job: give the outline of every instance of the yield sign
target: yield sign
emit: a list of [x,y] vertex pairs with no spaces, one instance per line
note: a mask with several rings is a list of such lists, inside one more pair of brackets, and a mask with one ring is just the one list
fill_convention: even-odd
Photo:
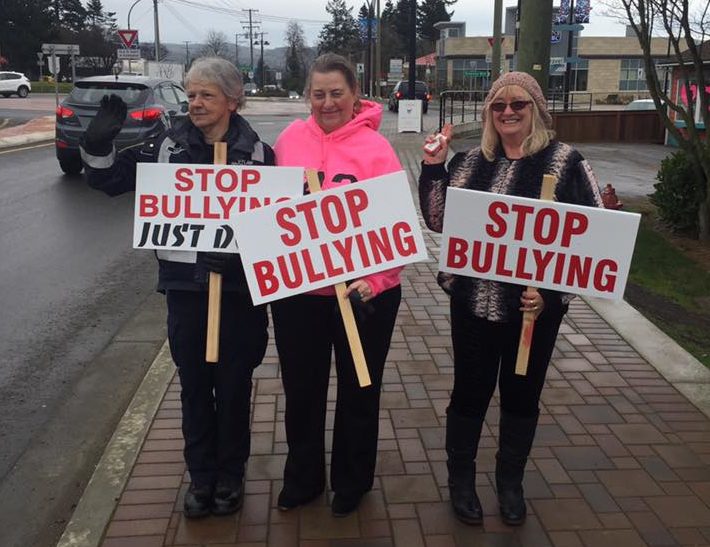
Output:
[[125,48],[131,48],[133,44],[137,38],[138,34],[137,30],[126,29],[122,29],[117,31],[119,37]]

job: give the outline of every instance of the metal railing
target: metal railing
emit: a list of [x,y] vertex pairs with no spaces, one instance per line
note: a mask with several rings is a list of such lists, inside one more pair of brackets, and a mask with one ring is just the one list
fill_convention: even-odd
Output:
[[453,124],[479,120],[479,113],[482,108],[487,91],[457,90],[445,90],[439,96],[439,131],[446,122]]

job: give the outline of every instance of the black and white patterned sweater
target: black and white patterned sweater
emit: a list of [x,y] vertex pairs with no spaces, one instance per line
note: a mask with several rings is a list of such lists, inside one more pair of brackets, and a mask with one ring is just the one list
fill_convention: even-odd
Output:
[[[579,152],[570,146],[558,141],[552,141],[549,146],[537,153],[517,160],[511,160],[505,157],[503,150],[499,149],[493,161],[486,160],[478,146],[469,152],[456,154],[445,168],[444,163],[431,165],[422,163],[422,170],[419,180],[419,195],[421,208],[425,222],[430,229],[436,232],[442,232],[447,186],[532,198],[539,198],[544,173],[554,175],[558,180],[555,192],[555,201],[601,208],[602,202],[597,181],[589,165]],[[506,322],[520,319],[520,296],[525,286],[486,280],[439,272],[438,283],[452,298],[463,299],[469,304],[474,315],[495,322]],[[545,301],[545,313],[559,312],[572,297],[567,294],[541,289],[540,293]]]

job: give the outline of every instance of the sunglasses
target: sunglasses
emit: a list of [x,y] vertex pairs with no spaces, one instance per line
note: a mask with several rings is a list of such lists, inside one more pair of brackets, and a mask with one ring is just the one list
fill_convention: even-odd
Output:
[[527,106],[532,103],[532,101],[519,100],[508,103],[502,102],[494,102],[490,104],[490,109],[495,112],[501,113],[505,111],[506,107],[510,106],[511,109],[515,112],[521,111]]

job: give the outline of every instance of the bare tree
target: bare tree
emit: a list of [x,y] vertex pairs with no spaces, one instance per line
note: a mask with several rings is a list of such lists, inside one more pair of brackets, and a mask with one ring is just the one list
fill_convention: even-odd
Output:
[[204,45],[200,52],[200,56],[207,56],[227,58],[231,52],[231,44],[228,43],[226,36],[223,32],[210,29],[208,32],[205,44]]
[[[708,111],[708,94],[706,90],[708,79],[703,70],[703,62],[710,59],[710,42],[704,44],[708,28],[708,2],[702,2],[694,7],[691,0],[613,0],[606,3],[622,14],[637,36],[643,55],[644,68],[649,92],[667,130],[687,154],[700,190],[698,198],[698,223],[700,240],[710,241],[710,156],[707,145],[701,137],[702,130],[696,120],[701,121],[706,129],[710,118]],[[673,97],[670,90],[660,79],[651,54],[651,39],[654,34],[661,34],[668,37],[670,54],[668,64],[677,66],[680,76],[680,84],[684,86],[688,105],[678,98],[683,94]],[[685,133],[681,131],[670,117],[670,111],[675,112],[676,119],[685,123]],[[699,108],[691,98],[695,96],[694,88],[699,96]]]

